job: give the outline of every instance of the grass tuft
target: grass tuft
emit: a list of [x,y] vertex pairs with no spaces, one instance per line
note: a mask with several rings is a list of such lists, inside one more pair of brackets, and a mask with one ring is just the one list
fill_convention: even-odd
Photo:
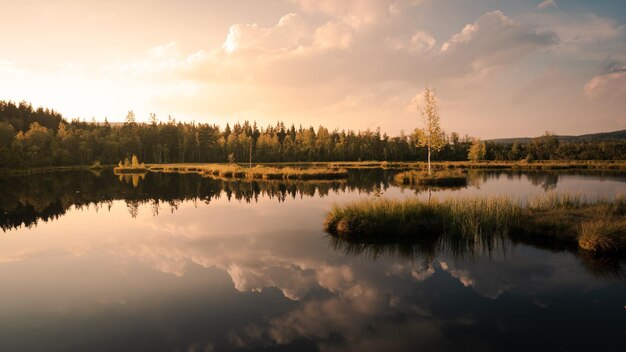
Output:
[[582,222],[580,226],[578,241],[578,244],[581,249],[594,253],[607,253],[619,251],[621,246],[623,238],[620,238],[620,233],[624,233],[623,223],[617,222],[603,217]]

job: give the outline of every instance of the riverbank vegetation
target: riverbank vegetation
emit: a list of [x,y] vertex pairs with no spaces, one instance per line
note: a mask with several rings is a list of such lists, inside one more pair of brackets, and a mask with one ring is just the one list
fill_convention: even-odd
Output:
[[[220,163],[229,161],[248,162],[251,153],[253,162],[338,162],[368,160],[379,160],[388,162],[427,161],[428,148],[420,145],[419,134],[411,133],[389,136],[378,129],[361,131],[345,130],[333,130],[326,127],[303,127],[279,122],[272,126],[259,127],[255,122],[238,123],[222,127],[212,124],[179,122],[171,118],[161,122],[152,114],[148,123],[136,122],[135,114],[129,111],[125,123],[87,122],[76,119],[69,121],[53,110],[34,108],[29,103],[0,102],[0,169],[32,168],[37,167],[83,165],[87,166],[98,160],[104,165],[112,165],[133,155],[147,163]],[[525,142],[500,143],[485,141],[484,159],[490,161],[526,161],[529,165],[540,159],[560,163],[564,160],[626,160],[626,139],[571,141],[563,141],[550,133]],[[444,134],[445,143],[439,151],[433,152],[437,160],[467,161],[472,138],[453,132]]]
[[551,194],[525,201],[499,197],[436,200],[424,201],[416,199],[402,201],[382,199],[361,201],[341,206],[335,205],[327,215],[324,225],[325,230],[334,235],[352,240],[401,241],[417,240],[425,236],[451,236],[462,241],[479,242],[488,242],[495,236],[507,235],[519,240],[533,241],[542,238],[567,244],[575,244],[583,250],[597,254],[626,253],[626,198],[619,196],[612,200],[605,199],[594,201],[571,195]]

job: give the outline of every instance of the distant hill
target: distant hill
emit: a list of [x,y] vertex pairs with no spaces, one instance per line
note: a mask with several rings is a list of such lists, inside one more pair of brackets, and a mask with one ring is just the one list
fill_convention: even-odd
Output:
[[[590,142],[609,141],[626,140],[626,130],[618,130],[620,131],[606,132],[588,134],[576,136],[571,136],[567,135],[557,136],[558,140],[568,142]],[[529,143],[533,139],[530,137],[521,137],[517,138],[507,138],[491,139],[486,141],[493,142],[499,144],[510,144],[514,143],[525,144]]]

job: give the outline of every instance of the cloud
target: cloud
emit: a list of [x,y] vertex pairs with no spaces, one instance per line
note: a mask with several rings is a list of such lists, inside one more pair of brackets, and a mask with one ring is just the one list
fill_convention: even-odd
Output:
[[533,252],[520,249],[511,256],[498,253],[491,258],[481,257],[471,263],[460,261],[455,261],[445,257],[439,261],[439,266],[466,287],[471,288],[483,297],[491,299],[496,299],[506,292],[513,291],[517,294],[522,294],[532,297],[538,292],[548,292],[555,287],[570,285],[577,281],[575,273],[561,269],[573,264],[578,258],[566,255],[544,258],[539,261],[528,261]]
[[555,0],[545,0],[543,1],[537,5],[537,8],[544,10],[544,9],[553,8],[557,8],[558,6]]
[[626,102],[626,65],[621,66],[613,66],[605,73],[595,76],[586,83],[584,87],[584,91],[585,95],[589,100],[597,102],[602,101],[608,101],[621,102],[622,107],[625,100]]
[[[282,16],[276,24],[267,26],[243,23],[231,25],[221,46],[184,55],[180,52],[176,43],[169,43],[151,50],[144,58],[125,66],[130,74],[169,87],[152,101],[160,111],[201,112],[206,116],[245,116],[262,124],[298,115],[298,121],[319,123],[340,128],[361,128],[385,125],[399,129],[412,129],[407,121],[415,112],[410,100],[427,85],[443,87],[449,97],[458,91],[458,97],[490,80],[489,72],[495,72],[498,68],[514,65],[529,56],[554,45],[557,40],[555,33],[515,21],[500,11],[487,12],[440,43],[435,36],[419,26],[411,15],[399,10],[417,5],[412,1],[362,2],[297,2],[299,11]],[[346,13],[360,14],[369,19],[356,23],[346,17]],[[375,18],[363,13],[383,11],[384,15]],[[183,87],[171,87],[175,82]],[[380,10],[391,6],[392,10]]]
[[[443,44],[439,52],[432,50],[437,42],[436,38],[424,30],[416,30],[410,37],[390,30],[360,31],[342,19],[336,18],[318,25],[295,13],[283,16],[275,26],[263,27],[253,24],[238,24],[231,26],[222,47],[208,52],[200,51],[185,57],[180,55],[172,43],[152,50],[149,59],[135,66],[141,74],[152,72],[176,70],[180,78],[211,84],[227,84],[262,86],[263,90],[279,90],[286,87],[308,87],[320,85],[333,88],[332,101],[326,101],[325,105],[333,104],[345,96],[343,92],[355,92],[355,84],[385,84],[389,82],[400,82],[409,86],[420,86],[419,82],[444,79],[517,62],[529,55],[554,44],[557,40],[553,32],[542,31],[517,23],[498,10],[479,17],[476,22],[469,24]],[[312,6],[305,2],[304,8]]]
[[417,5],[423,1],[416,0],[345,0],[341,1],[329,0],[291,0],[291,2],[297,5],[303,12],[320,13],[330,17],[339,19],[348,23],[355,28],[360,28],[378,24],[382,21],[399,15],[406,9]]
[[20,262],[31,258],[40,253],[37,252],[21,251],[20,252],[1,254],[0,255],[0,264],[3,263]]
[[312,39],[311,30],[299,14],[291,13],[281,17],[275,26],[267,28],[261,27],[256,24],[236,24],[231,26],[224,42],[223,47],[226,52],[231,54],[237,51],[247,51],[256,54],[261,53],[264,51],[276,53],[286,53],[295,50],[299,47],[309,45]]
[[592,13],[578,13],[560,12],[558,13],[537,13],[520,16],[520,20],[531,26],[554,32],[559,41],[549,52],[563,64],[571,60],[593,60],[604,61],[608,57],[626,58],[623,43],[626,38],[626,26],[610,18],[598,16]]
[[444,54],[450,55],[451,62],[457,61],[469,63],[473,69],[478,70],[516,62],[531,54],[555,44],[559,41],[554,32],[550,31],[540,31],[532,27],[518,23],[506,16],[500,11],[494,11],[485,14],[478,18],[474,23],[466,25],[462,30],[442,45],[441,50]]

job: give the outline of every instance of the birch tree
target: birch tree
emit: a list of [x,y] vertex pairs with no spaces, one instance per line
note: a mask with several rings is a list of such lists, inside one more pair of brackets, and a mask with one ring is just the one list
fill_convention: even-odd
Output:
[[428,157],[428,172],[431,173],[431,154],[440,150],[446,145],[446,136],[440,125],[440,120],[439,109],[436,95],[433,88],[427,88],[424,90],[422,102],[417,104],[417,108],[424,120],[425,127],[416,129],[417,145],[423,147],[427,147]]

